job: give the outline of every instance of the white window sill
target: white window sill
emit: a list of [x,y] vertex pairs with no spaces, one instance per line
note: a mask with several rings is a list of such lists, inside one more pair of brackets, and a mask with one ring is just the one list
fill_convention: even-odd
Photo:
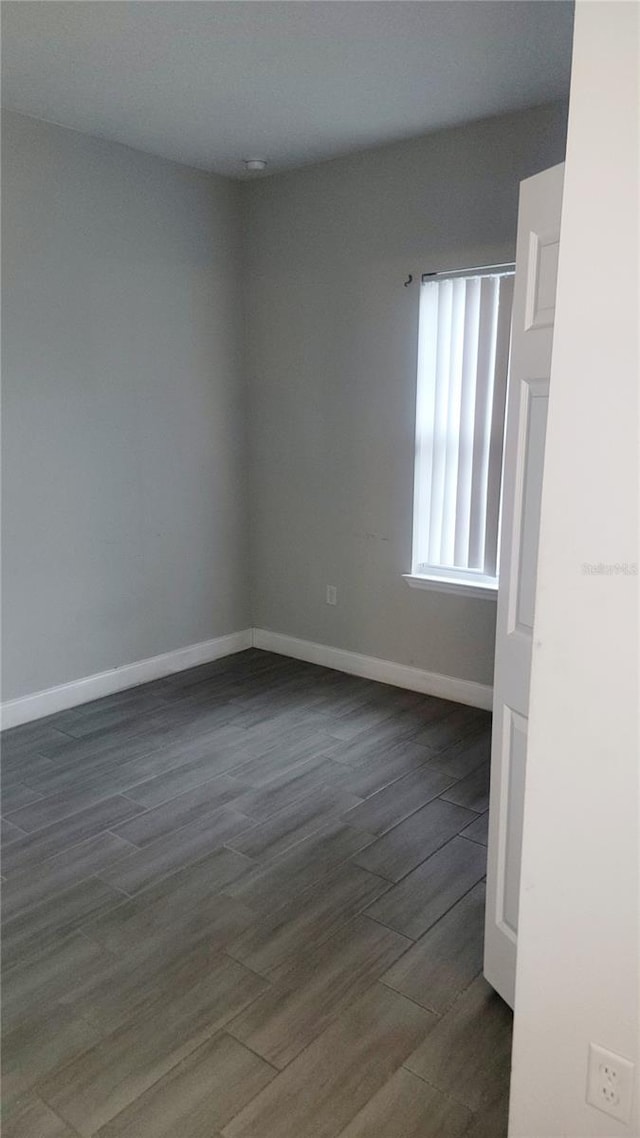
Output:
[[433,590],[446,593],[469,597],[481,597],[495,602],[497,598],[498,587],[497,582],[473,582],[463,578],[447,578],[435,576],[407,574],[402,577],[410,587],[415,588]]

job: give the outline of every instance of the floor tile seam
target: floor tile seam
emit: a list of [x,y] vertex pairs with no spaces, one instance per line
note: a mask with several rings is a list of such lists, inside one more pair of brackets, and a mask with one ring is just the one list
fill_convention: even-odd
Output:
[[[4,816],[9,822],[10,818],[9,815],[18,811],[18,810],[25,809],[27,805],[34,805],[46,796],[32,787],[27,786],[27,784],[23,782],[13,783],[4,788],[9,791],[13,786],[18,785],[23,786],[37,795],[37,798],[21,807],[17,807],[13,810],[7,811]],[[0,801],[2,797],[2,793],[0,791]]]
[[[456,782],[462,781],[466,778],[477,772],[479,768],[485,765],[489,765],[489,761],[487,758],[483,758],[471,768],[461,775],[455,777]],[[441,756],[438,753],[431,762],[432,767],[438,770],[445,774],[449,773],[444,765],[438,764],[438,760]]]
[[[338,789],[334,791],[329,782],[321,783],[307,791],[302,793],[294,798],[284,807],[279,808],[270,813],[256,817],[255,822],[256,826],[267,822],[282,810],[294,807],[306,799],[323,790],[328,792],[338,794],[342,792]],[[260,790],[268,790],[269,783],[262,788],[245,788],[244,793],[248,794],[255,793],[260,793]],[[363,803],[366,799],[360,798],[354,806],[347,808],[344,812],[346,815],[347,810],[354,809]],[[351,796],[358,799],[357,795]],[[349,794],[346,790],[344,793]]]
[[[260,978],[265,980],[274,987],[278,987],[278,981],[269,973],[275,968],[279,968],[301,955],[301,948],[296,949],[279,959],[276,965],[261,972],[250,964],[240,958],[235,956],[229,951],[232,945],[228,945],[223,951],[226,956],[235,961],[242,964]],[[382,922],[376,922],[365,913],[363,907],[351,914],[343,921],[319,938],[314,938],[313,947],[321,947],[328,944],[332,939],[344,933],[357,919],[363,918],[378,925]],[[410,942],[398,955],[393,962],[394,966],[412,947],[415,942]],[[411,940],[404,935],[391,929],[387,930],[404,939]]]
[[118,792],[119,796],[124,797],[141,808],[141,816],[161,807],[173,802],[183,794],[186,794],[203,786],[207,785],[219,777],[229,777],[226,772],[218,772],[202,782],[180,793],[172,795],[156,803],[150,804],[145,804],[134,799],[129,792],[134,791],[137,787],[145,785],[157,778],[163,777],[164,774],[170,775],[180,768],[171,768],[170,770],[128,786],[125,789]]
[[[384,758],[388,751],[405,746],[410,740],[400,740],[376,745],[371,750],[378,749],[379,753],[369,754],[363,758],[354,760],[347,758],[342,758],[338,755],[330,753],[323,753],[323,756],[339,764],[347,770],[354,772],[362,771],[368,763]],[[426,765],[433,763],[438,756],[438,752],[434,752],[433,749],[423,744],[415,744],[425,751],[431,752],[417,763],[415,769],[420,769]],[[407,773],[413,772],[405,772],[399,777],[403,777]]]
[[[366,999],[380,981],[377,979],[363,992],[358,995],[349,1005],[337,1011],[336,1015],[332,1017],[328,1023],[324,1025],[321,1031],[316,1035],[291,1059],[282,1068],[278,1068],[278,1075],[283,1075],[288,1069],[305,1055],[327,1032],[331,1030],[342,1017],[349,1015],[358,1002]],[[393,1070],[389,1072],[386,1080],[372,1094],[365,1104],[357,1109],[344,1124],[343,1132],[356,1116],[368,1103],[374,1096],[393,1076],[399,1070],[404,1067],[405,1059],[394,1066]],[[263,1092],[259,1092],[256,1096],[241,1108],[230,1122],[224,1125],[227,1126]],[[407,998],[398,993],[393,993],[401,999]],[[413,1001],[409,1001],[414,1007],[419,1008]],[[413,1050],[418,1050],[424,1040]],[[424,1007],[420,1009],[421,1013],[425,1011]],[[429,1031],[424,1036],[427,1038]],[[339,1134],[334,1137],[339,1138]],[[272,1082],[276,1082],[276,1078]]]
[[[386,836],[399,826],[417,813],[425,807],[437,800],[448,801],[441,796],[451,789],[461,779],[454,779],[451,783],[436,794],[422,802],[386,829],[376,834],[376,838],[381,838]],[[389,787],[385,787],[366,798],[362,800],[362,804],[372,802],[376,795],[382,792]],[[347,825],[353,825],[348,819],[344,819]],[[471,811],[479,816],[481,812]],[[359,828],[355,824],[353,828]],[[373,831],[363,831],[370,833]],[[469,821],[468,825],[473,824]],[[359,807],[353,807],[354,810]]]
[[[406,937],[415,944],[417,943],[457,905],[465,897],[483,880],[479,879],[461,894],[433,921],[428,925],[415,937],[412,936],[406,932],[387,924],[378,918],[364,911],[370,918],[380,924],[394,932]],[[371,907],[377,902],[375,901],[371,902],[369,907]]]
[[469,1125],[479,1117],[480,1112],[474,1110],[464,1101],[412,1069],[406,1064],[411,1058],[411,1055],[402,1064],[402,1069],[412,1075],[449,1102],[458,1107],[462,1107],[471,1117],[469,1123]]
[[[407,993],[396,987],[382,976],[378,981],[391,990],[402,996],[423,1009],[436,1016],[441,1020],[450,1012],[458,1001],[468,990],[471,986],[483,973],[482,967],[456,992],[456,994],[443,1010],[439,1010],[427,1004],[422,1004]],[[395,967],[395,962],[388,971]],[[413,948],[417,942],[414,942]],[[430,928],[435,928],[435,925]]]
[[[21,832],[16,837],[23,837],[28,835],[29,831],[25,831],[15,823],[11,821],[9,817],[5,815],[0,815],[0,821],[6,822]],[[18,838],[13,838],[8,841],[5,841],[2,845],[3,850],[13,843]]]
[[[131,854],[147,850],[156,843],[160,844],[173,837],[181,831],[186,831],[203,822],[209,817],[223,810],[232,810],[240,817],[250,823],[253,821],[234,807],[232,800],[218,805],[213,805],[210,811],[205,812],[200,818],[186,822],[158,835],[141,845],[136,844],[129,839],[123,838],[117,832],[113,835],[124,841],[128,841],[132,848]],[[122,824],[122,828],[129,823],[145,817],[152,813],[152,809],[144,809],[138,814],[124,820]],[[247,832],[243,830],[241,834]],[[252,827],[248,825],[247,829]]]
[[[62,823],[68,823],[72,818],[86,810],[94,807],[112,797],[128,797],[121,792],[110,790],[103,793],[99,791],[99,795],[94,801],[83,807],[68,814],[30,830],[25,830],[25,835],[29,836],[37,834],[50,827]],[[14,814],[22,810],[41,805],[51,798],[65,791],[61,791],[50,794],[42,794],[39,799],[32,802],[23,807],[19,807],[10,813]],[[141,806],[131,799],[127,799],[137,806]],[[79,793],[91,793],[90,789]],[[5,820],[12,821],[8,814]]]
[[[36,1081],[33,1085],[32,1091],[67,1125],[74,1129],[73,1124],[53,1106],[46,1092],[46,1085],[54,1076],[59,1076],[60,1082],[63,1083],[65,1073],[71,1066],[97,1047],[101,1046],[121,1029],[118,1027],[105,1033],[88,1047],[78,1052],[67,1061],[49,1071],[43,1078]],[[90,1138],[94,1138],[104,1126],[112,1123],[115,1119],[132,1105],[192,1054],[197,1048],[213,1038],[216,1034],[224,1032],[227,1021],[223,1024],[219,1025],[207,1035],[203,1035],[204,1029],[197,1033],[195,1040],[189,1041],[188,1050],[174,1063],[138,1095],[118,1111],[100,1124],[97,1131],[92,1131]]]
[[[47,898],[23,910],[19,911],[3,923],[3,938],[7,937],[7,932],[15,921],[22,920],[41,906],[49,904],[52,898],[58,897],[75,889],[80,885],[85,884],[90,881],[98,881],[101,885],[105,885],[120,896],[113,899],[107,908],[101,909],[99,915],[103,917],[124,902],[131,899],[124,891],[104,881],[96,874],[91,874],[85,878],[57,891]],[[78,919],[74,917],[69,921],[57,926],[48,927],[43,930],[39,930],[43,936],[71,934],[75,931],[80,931],[86,917],[82,916]],[[90,914],[85,920],[91,920],[96,914]]]
[[[386,878],[380,870],[375,871],[371,870],[366,871],[371,872],[389,882],[393,886],[402,884],[410,875],[423,866],[433,857],[444,849],[450,842],[459,837],[463,837],[463,831],[465,827],[472,824],[477,818],[474,818],[464,823],[460,830],[445,838],[441,845],[431,851],[428,855],[397,879]],[[350,859],[354,864],[358,865],[356,858],[362,853],[369,849],[373,843],[370,844],[350,855]],[[464,839],[472,844],[486,849],[483,843],[476,842],[471,839]],[[379,840],[388,834],[382,835]],[[465,807],[459,807],[462,809],[469,809]],[[366,868],[363,865],[358,868]]]
[[[461,830],[458,835],[468,841],[485,849],[488,848],[487,844],[479,839],[464,834]],[[470,826],[474,823],[469,823]],[[480,814],[479,817],[483,817]]]
[[[118,888],[125,896],[127,900],[139,900],[146,890],[150,890],[163,883],[182,871],[194,867],[215,853],[226,849],[238,856],[246,857],[249,855],[238,854],[238,851],[228,849],[223,843],[208,849],[205,853],[199,853],[193,858],[182,862],[166,873],[160,875],[132,892],[127,891],[121,886],[116,887],[110,882],[97,875],[102,883],[114,888]],[[254,861],[252,867],[246,867],[245,872],[260,864]],[[141,852],[148,847],[136,847],[135,852]],[[215,895],[223,891],[217,891]]]
[[[294,1055],[282,1067],[274,1067],[278,1075],[282,1074],[299,1059],[328,1031],[343,1017],[349,1014],[359,1002],[365,999],[375,988],[380,979],[376,978],[364,990],[357,994],[343,1006],[337,1008],[334,1012],[330,1013],[328,1018],[319,1031]],[[265,1057],[254,1051],[264,1062],[268,1062]],[[231,1020],[226,1027],[232,1026],[233,1020]],[[244,1010],[235,1018],[239,1018],[244,1012]],[[246,1046],[241,1039],[236,1042],[241,1042]],[[393,993],[404,998],[398,993]],[[273,1062],[268,1065],[274,1066]],[[273,990],[277,986],[273,985]]]
[[[261,920],[268,916],[270,911],[274,911],[293,901],[301,899],[307,892],[320,887],[328,881],[335,872],[350,866],[379,879],[387,884],[386,880],[379,875],[356,865],[352,860],[353,854],[348,855],[324,869],[317,878],[310,882],[297,892],[290,895],[280,904],[276,904],[272,910],[265,911],[253,909],[249,903],[226,892],[226,886],[221,889],[221,894],[233,900],[239,900],[251,911],[255,914],[257,920]],[[284,854],[278,855],[271,864],[270,868],[276,865],[280,857],[286,856],[286,850]],[[255,861],[253,866],[247,868],[247,872],[259,867],[260,863]],[[235,880],[227,884],[235,884]]]
[[[274,855],[265,857],[263,852],[256,854],[247,854],[242,850],[235,849],[231,842],[236,839],[240,839],[254,829],[268,822],[269,818],[263,823],[252,824],[242,831],[225,841],[224,846],[234,852],[251,857],[259,864],[269,865],[274,863],[281,857],[302,845],[305,841],[317,835],[325,825],[333,820],[342,819],[342,815],[337,811],[335,815],[329,814],[319,821],[318,826],[302,837],[298,838],[283,850]],[[356,831],[371,836],[369,831]]]
[[[477,841],[471,837],[465,836],[463,831],[460,831],[456,836],[460,838],[474,846],[477,846],[486,850],[488,848],[484,843]],[[483,816],[480,813],[479,817]],[[473,823],[469,823],[470,826]]]
[[[120,761],[114,760],[107,760],[105,765],[111,764],[116,770],[128,762],[133,762],[145,759],[154,753],[163,754],[180,745],[179,741],[163,743],[157,739],[149,742],[149,748],[136,755],[132,758],[125,755]],[[98,762],[103,756],[99,754],[83,759],[77,757],[66,764],[62,763],[56,764],[55,759],[45,755],[39,755],[52,763],[58,774],[73,770],[74,765],[89,763],[94,759]],[[131,742],[142,740],[144,744],[145,733],[143,731],[138,734],[129,735],[122,741],[124,745]],[[186,739],[185,746],[197,743],[197,738]],[[88,737],[84,736],[80,738],[74,738],[73,742],[81,742]],[[209,732],[203,730],[203,736],[214,733],[216,728]],[[110,729],[105,729],[101,734],[108,735]],[[163,774],[178,768],[171,767]],[[61,752],[61,758],[64,758],[64,752]],[[188,765],[178,763],[177,766]]]
[[[42,858],[31,861],[27,861],[24,865],[6,871],[5,876],[8,881],[14,880],[17,875],[27,870],[40,871],[47,862],[53,860],[58,857],[76,850],[82,845],[106,834],[112,832],[105,828],[63,847],[55,853]],[[35,831],[33,832],[27,832],[26,837],[36,836],[42,831]],[[96,876],[96,873],[87,875],[90,877]],[[15,843],[11,842],[7,848]],[[112,836],[119,837],[119,835],[113,835]],[[16,839],[17,842],[22,839]]]
[[[70,883],[53,890],[43,901],[37,901],[30,905],[23,906],[16,911],[7,921],[13,920],[17,915],[23,915],[40,904],[48,902],[54,897],[61,893],[83,884],[88,880],[95,879],[119,892],[124,892],[101,878],[98,871],[94,870],[75,879]],[[83,842],[78,843],[78,846],[91,842],[105,834],[115,837],[130,846],[129,850],[125,851],[107,867],[115,866],[120,861],[129,856],[139,848],[118,835],[106,830],[87,839]],[[41,862],[35,863],[16,873],[13,877],[6,878],[7,883],[15,883],[18,872],[31,872],[40,873],[48,864],[69,851],[66,849]],[[70,851],[79,847],[69,847]]]

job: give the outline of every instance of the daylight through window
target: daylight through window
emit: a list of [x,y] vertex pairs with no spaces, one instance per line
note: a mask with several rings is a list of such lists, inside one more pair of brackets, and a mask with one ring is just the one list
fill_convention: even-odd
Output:
[[416,432],[413,555],[413,575],[490,585],[496,585],[501,473],[513,281],[513,265],[423,279],[420,296]]

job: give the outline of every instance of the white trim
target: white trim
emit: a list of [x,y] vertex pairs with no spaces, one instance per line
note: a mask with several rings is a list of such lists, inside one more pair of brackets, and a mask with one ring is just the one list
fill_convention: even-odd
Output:
[[2,728],[8,729],[102,697],[135,686],[250,648],[253,644],[253,629],[247,629],[222,636],[89,676],[5,702],[0,705]]
[[281,654],[352,674],[487,710],[492,710],[493,687],[475,682],[426,671],[414,667],[296,638],[262,629],[253,629],[253,643],[256,648]]
[[496,602],[498,589],[497,583],[485,582],[474,582],[467,578],[447,578],[434,575],[406,574],[402,577],[410,587],[433,590],[459,595],[473,597],[479,597]]
[[9,729],[147,682],[254,647],[396,686],[488,710],[492,708],[492,687],[474,682],[427,671],[410,666],[260,629],[247,629],[202,642],[4,702],[0,706],[2,730]]

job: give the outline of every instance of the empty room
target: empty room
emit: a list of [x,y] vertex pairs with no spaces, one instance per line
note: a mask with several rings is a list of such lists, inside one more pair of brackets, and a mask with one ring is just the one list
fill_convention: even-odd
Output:
[[2,1134],[8,1138],[639,1138],[638,571],[640,3],[614,0],[8,0],[2,4],[2,853]]

